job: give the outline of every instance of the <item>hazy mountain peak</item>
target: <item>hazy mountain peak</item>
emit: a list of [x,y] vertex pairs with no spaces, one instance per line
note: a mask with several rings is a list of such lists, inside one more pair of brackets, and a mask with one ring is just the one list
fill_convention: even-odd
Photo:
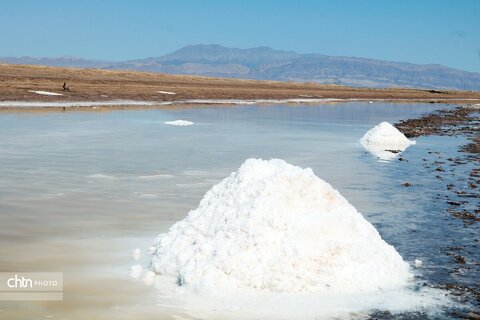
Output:
[[289,60],[300,56],[298,53],[277,50],[267,47],[259,47],[247,49],[231,48],[226,47],[216,44],[199,44],[197,45],[188,45],[170,54],[164,56],[159,59],[159,61],[170,61],[206,62],[204,61],[214,62],[235,63],[254,64]]

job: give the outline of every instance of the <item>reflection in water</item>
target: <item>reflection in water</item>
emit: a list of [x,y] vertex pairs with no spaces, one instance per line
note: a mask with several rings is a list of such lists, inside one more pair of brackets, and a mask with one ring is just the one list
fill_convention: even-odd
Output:
[[[97,318],[131,319],[136,318],[166,318],[185,315],[176,305],[180,302],[164,297],[158,300],[156,288],[128,278],[129,267],[138,264],[148,267],[150,257],[146,253],[136,262],[130,252],[137,247],[145,253],[155,237],[195,208],[206,190],[239,166],[247,158],[279,158],[303,167],[311,167],[318,176],[332,184],[377,228],[384,239],[396,247],[405,259],[412,263],[417,257],[424,261],[423,277],[432,282],[449,275],[440,272],[448,262],[438,255],[446,228],[438,218],[439,204],[432,204],[430,195],[435,189],[435,182],[421,176],[416,165],[429,145],[439,143],[433,138],[422,138],[402,155],[410,162],[379,163],[360,146],[358,139],[372,126],[382,121],[392,122],[424,113],[440,107],[420,104],[409,105],[348,103],[335,105],[258,107],[252,106],[198,108],[174,110],[117,111],[106,113],[90,113],[0,114],[0,123],[0,271],[60,271],[65,273],[65,302],[13,303],[0,302],[0,318],[16,319],[49,317],[74,319]],[[164,125],[170,119],[187,119],[196,125],[184,127]],[[413,192],[400,186],[402,181],[415,179],[417,190]],[[454,152],[457,141],[449,140],[442,145],[446,152]]]

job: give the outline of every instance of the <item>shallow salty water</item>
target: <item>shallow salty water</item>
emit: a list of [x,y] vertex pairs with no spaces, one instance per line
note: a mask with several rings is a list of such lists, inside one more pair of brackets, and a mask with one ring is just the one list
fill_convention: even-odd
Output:
[[[129,278],[128,268],[136,263],[130,253],[135,248],[140,248],[143,254],[140,263],[148,267],[147,250],[154,238],[193,209],[207,190],[238,167],[247,158],[280,158],[299,166],[313,168],[317,176],[329,182],[375,225],[384,239],[395,247],[408,263],[420,258],[425,265],[417,272],[419,278],[433,284],[451,282],[451,258],[442,253],[446,245],[455,243],[455,239],[472,238],[472,229],[465,229],[456,221],[446,220],[443,202],[433,200],[442,187],[432,175],[427,174],[421,164],[430,149],[440,150],[446,155],[454,155],[461,139],[431,137],[421,138],[401,156],[409,161],[380,162],[365,152],[358,142],[363,133],[381,121],[395,121],[416,116],[442,107],[429,104],[391,104],[346,103],[314,106],[268,106],[202,107],[176,109],[96,112],[32,113],[0,113],[0,271],[56,271],[65,273],[65,294],[63,302],[0,302],[0,319],[23,319],[51,317],[61,319],[112,318],[118,319],[186,317],[179,302],[160,296],[155,288]],[[178,119],[193,121],[195,125],[184,127],[170,126],[163,123]],[[401,182],[413,182],[413,188],[403,188]],[[468,278],[454,281],[476,281]]]

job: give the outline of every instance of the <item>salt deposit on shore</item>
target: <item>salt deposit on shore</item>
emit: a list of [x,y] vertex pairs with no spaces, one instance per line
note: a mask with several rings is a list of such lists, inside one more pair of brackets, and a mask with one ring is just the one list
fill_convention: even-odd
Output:
[[29,92],[35,93],[41,95],[58,96],[63,96],[63,94],[52,92],[47,91],[43,91],[39,90],[40,91],[33,90],[29,90]]
[[159,93],[167,95],[176,95],[176,94],[175,92],[163,91],[156,91]]
[[0,107],[17,108],[39,108],[64,107],[68,108],[81,107],[89,107],[100,106],[105,107],[112,106],[155,106],[170,105],[171,102],[140,101],[129,100],[112,100],[108,101],[54,101],[50,102],[44,101],[0,101]]
[[164,122],[165,124],[177,126],[189,126],[194,124],[193,122],[185,120],[176,120],[174,121],[170,121]]
[[152,269],[158,274],[174,276],[182,287],[194,289],[221,291],[232,289],[251,289],[261,292],[348,294],[363,294],[404,287],[411,277],[409,266],[392,246],[383,241],[375,228],[336,190],[330,185],[316,176],[311,169],[304,169],[289,164],[282,160],[269,160],[249,159],[235,172],[207,192],[197,208],[189,213],[185,219],[173,225],[167,233],[159,235],[154,243],[155,249],[152,259]]
[[411,145],[415,144],[416,142],[406,138],[405,135],[388,122],[383,122],[366,132],[365,134],[360,140],[360,142],[365,149],[377,157],[383,160],[392,160],[400,153],[407,149]]
[[[177,105],[264,105],[287,104],[308,104],[325,103],[348,102],[367,102],[369,103],[391,101],[407,101],[410,99],[377,99],[373,101],[361,98],[295,98],[291,99],[191,99],[171,101],[152,101],[130,100],[91,101],[4,101],[0,101],[0,107],[9,108],[54,108],[63,107],[67,108],[80,107],[96,107],[139,106],[156,106],[154,107]],[[479,99],[461,99],[453,98],[451,99],[441,99],[446,101],[453,100],[474,101]],[[415,99],[415,101],[429,101],[432,99]],[[106,95],[101,95],[101,97],[109,97]]]
[[129,100],[92,101],[9,101],[0,101],[0,107],[15,108],[39,108],[64,107],[68,108],[75,107],[88,107],[101,106],[105,107],[112,106],[158,106],[181,105],[244,105],[267,104],[271,104],[292,103],[296,104],[301,103],[322,103],[348,101],[360,101],[360,99],[317,99],[258,99],[254,100],[230,99],[194,99],[171,101],[151,101]]

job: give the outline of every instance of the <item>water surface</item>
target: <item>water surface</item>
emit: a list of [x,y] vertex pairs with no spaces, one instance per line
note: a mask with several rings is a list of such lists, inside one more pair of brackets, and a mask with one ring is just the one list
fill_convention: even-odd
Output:
[[[0,271],[59,271],[65,273],[65,298],[63,302],[0,302],[0,318],[17,319],[52,317],[62,319],[109,318],[121,319],[148,318],[174,318],[183,314],[181,309],[159,297],[155,288],[129,278],[128,269],[134,263],[130,251],[138,247],[144,253],[139,263],[148,266],[147,249],[155,237],[196,207],[202,196],[210,187],[235,170],[248,158],[281,158],[292,164],[312,168],[318,176],[332,184],[375,226],[386,241],[395,246],[407,262],[422,259],[424,265],[417,276],[429,283],[446,283],[452,280],[452,259],[444,254],[445,247],[461,239],[472,243],[476,229],[464,229],[461,223],[446,217],[444,203],[434,199],[445,187],[421,165],[431,149],[439,150],[445,155],[455,155],[461,139],[432,137],[421,138],[401,156],[408,161],[380,162],[365,151],[357,141],[367,130],[382,121],[394,122],[419,115],[445,106],[426,104],[341,103],[315,106],[255,106],[201,107],[173,109],[99,112],[28,113],[0,113]],[[164,122],[178,119],[194,121],[193,127],[165,126]],[[413,182],[412,188],[401,187],[402,182]],[[471,276],[456,281],[476,281]]]

